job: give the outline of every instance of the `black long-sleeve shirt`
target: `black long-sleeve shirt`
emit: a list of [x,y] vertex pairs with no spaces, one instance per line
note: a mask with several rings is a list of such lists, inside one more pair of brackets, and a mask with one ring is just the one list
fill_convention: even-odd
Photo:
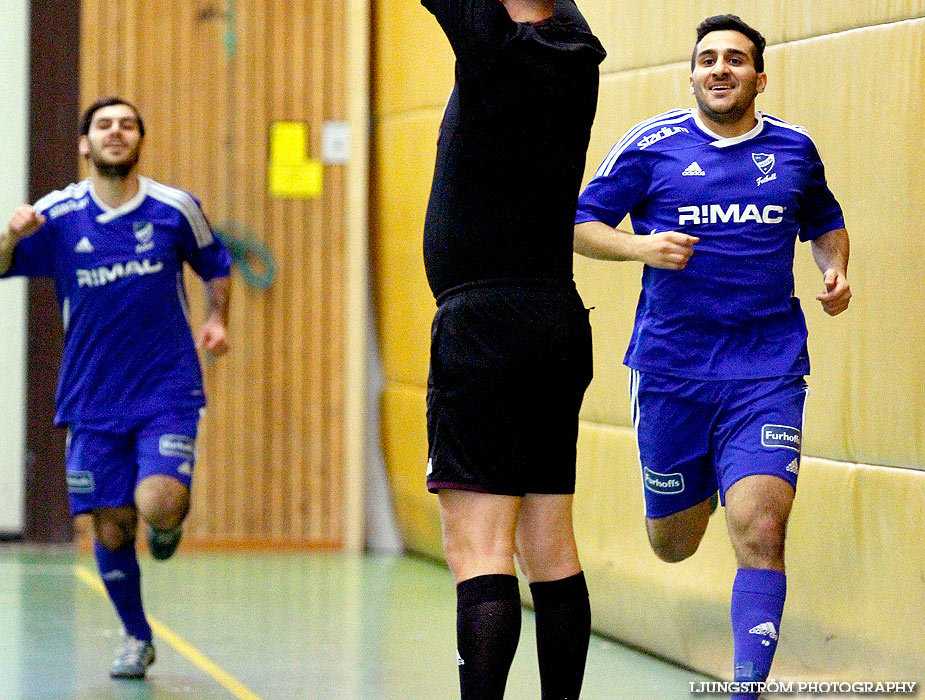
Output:
[[512,278],[571,279],[574,216],[598,96],[599,66],[606,54],[572,0],[556,0],[553,17],[538,23],[515,23],[498,0],[422,0],[422,4],[435,15],[456,53],[456,81],[440,130],[435,170],[424,230],[424,262],[433,295],[467,282]]

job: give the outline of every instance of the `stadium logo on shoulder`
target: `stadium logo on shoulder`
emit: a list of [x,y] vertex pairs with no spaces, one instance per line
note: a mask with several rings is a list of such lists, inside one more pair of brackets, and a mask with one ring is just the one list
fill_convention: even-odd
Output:
[[800,452],[801,448],[801,431],[793,427],[769,424],[765,424],[762,428],[761,435],[762,446],[774,448],[785,448]]
[[78,200],[65,200],[51,207],[48,211],[48,218],[55,219],[62,215],[75,211],[81,210],[87,207],[90,199],[86,196]]
[[664,474],[655,472],[647,468],[643,468],[644,483],[645,488],[656,493],[665,494],[678,494],[683,492],[685,488],[683,475],[679,473]]
[[682,127],[672,127],[666,126],[661,129],[648,135],[638,142],[635,145],[642,150],[643,150],[649,146],[673,135],[679,133],[689,133],[689,129]]

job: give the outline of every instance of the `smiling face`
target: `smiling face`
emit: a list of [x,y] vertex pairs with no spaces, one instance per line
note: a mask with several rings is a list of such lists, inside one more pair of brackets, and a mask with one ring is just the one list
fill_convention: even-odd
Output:
[[87,157],[93,169],[105,177],[125,178],[138,163],[142,139],[138,118],[133,108],[125,104],[116,104],[98,109],[94,114],[87,134],[80,137],[79,150],[81,155]]
[[725,137],[744,134],[753,127],[755,122],[754,102],[757,95],[765,90],[766,75],[756,70],[754,59],[755,45],[745,35],[733,30],[708,32],[697,45],[694,56],[694,66],[690,79],[691,91],[696,99],[700,116],[706,125]]

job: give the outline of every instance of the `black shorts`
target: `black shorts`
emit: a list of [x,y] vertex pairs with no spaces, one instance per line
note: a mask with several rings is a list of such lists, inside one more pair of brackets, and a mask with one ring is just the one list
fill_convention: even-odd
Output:
[[458,489],[519,496],[529,493],[574,494],[579,409],[592,375],[591,330],[587,312],[572,282],[527,281],[496,285],[470,285],[442,297],[432,325],[430,372],[427,395],[427,418],[429,449],[427,484],[429,490]]

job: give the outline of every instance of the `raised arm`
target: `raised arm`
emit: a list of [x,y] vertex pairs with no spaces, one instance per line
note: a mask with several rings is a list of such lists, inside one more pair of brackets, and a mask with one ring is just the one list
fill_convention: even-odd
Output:
[[583,256],[601,260],[620,261],[639,261],[651,267],[674,270],[679,270],[684,268],[694,251],[694,245],[701,239],[682,233],[673,231],[661,232],[642,236],[620,230],[599,221],[590,221],[575,225],[573,248],[575,252]]
[[822,273],[826,292],[817,295],[816,299],[820,301],[825,312],[832,316],[837,315],[847,309],[852,295],[847,277],[847,271],[850,249],[849,237],[846,228],[840,228],[827,232],[812,241],[812,249],[814,260]]
[[490,60],[502,47],[507,30],[511,25],[511,20],[501,0],[422,0],[422,5],[434,15],[449,40],[458,60],[462,61],[464,66],[479,65]]
[[10,219],[6,230],[0,237],[0,275],[8,271],[12,262],[13,252],[21,239],[34,233],[46,222],[46,216],[38,214],[33,206],[27,204],[19,206]]

